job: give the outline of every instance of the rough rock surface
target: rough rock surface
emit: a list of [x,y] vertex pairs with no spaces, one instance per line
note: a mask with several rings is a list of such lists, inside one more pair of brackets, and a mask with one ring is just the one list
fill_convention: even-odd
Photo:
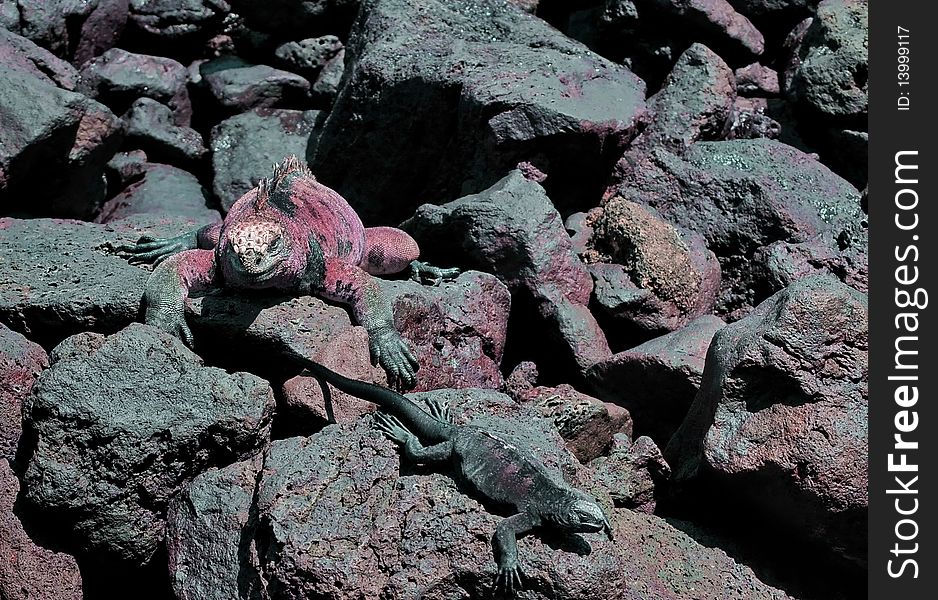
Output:
[[[225,585],[231,590],[238,571],[247,585],[262,577],[270,594],[286,599],[319,596],[339,599],[360,597],[437,598],[491,597],[495,572],[490,539],[502,513],[492,514],[444,472],[402,465],[392,445],[371,428],[370,417],[349,425],[330,426],[312,437],[275,441],[266,454],[255,498],[256,526],[240,530],[240,547],[247,550],[237,565],[227,559]],[[735,598],[742,599],[787,598],[784,594],[757,581],[749,569],[736,564],[720,551],[704,548],[657,518],[618,509],[611,516],[617,540],[613,543],[595,534],[564,541],[530,535],[519,541],[519,556],[527,577],[524,597],[542,599]],[[602,494],[602,489],[564,448],[551,423],[492,391],[471,390],[430,392],[451,402],[456,416],[504,436],[525,447],[536,447],[546,463],[586,491]],[[229,496],[245,499],[245,465],[233,465],[201,487],[214,486],[197,497],[200,514],[223,510],[225,535],[222,544],[235,539],[233,510],[244,511],[245,502],[224,500]],[[212,562],[216,556],[230,557],[230,551],[183,542],[178,551]],[[593,552],[584,556],[588,542]]]
[[613,436],[624,433],[627,437],[631,437],[632,421],[629,412],[615,405],[607,405],[595,398],[578,391],[568,384],[562,384],[556,387],[537,386],[518,395],[514,399],[535,409],[540,415],[550,418],[565,441],[568,449],[584,464],[607,452],[613,441]]
[[150,160],[157,163],[165,163],[183,167],[193,167],[207,152],[200,134],[192,128],[175,125],[172,110],[166,106],[149,98],[140,98],[133,103],[130,108],[122,117],[125,129],[125,148],[143,149]]
[[224,0],[130,0],[130,21],[138,32],[162,41],[164,44],[198,37],[208,38],[230,9],[229,3]]
[[780,92],[778,72],[757,62],[734,71],[739,95],[750,97],[770,97],[777,96]]
[[3,124],[0,128],[0,214],[47,215],[86,218],[103,202],[105,191],[102,168],[120,143],[120,121],[104,106],[81,95],[58,87],[45,78],[37,77],[15,65],[11,69],[0,62],[0,112],[3,116]]
[[198,476],[178,493],[170,503],[166,520],[166,543],[168,551],[169,574],[177,600],[218,600],[249,599],[264,597],[259,579],[251,576],[245,577],[244,573],[257,568],[257,546],[245,535],[256,527],[256,514],[254,510],[254,496],[259,476],[260,460],[255,459],[235,463],[224,468],[212,468]]
[[137,98],[146,97],[163,103],[172,108],[176,125],[189,126],[192,112],[187,86],[187,71],[183,65],[170,58],[131,53],[116,47],[83,65],[78,91],[102,102],[118,113],[125,113]]
[[149,274],[146,270],[129,264],[109,250],[119,245],[134,242],[145,232],[160,236],[177,235],[192,228],[193,222],[177,218],[158,219],[150,217],[127,219],[106,226],[81,222],[43,219],[21,220],[0,217],[0,317],[0,321],[49,349],[66,337],[84,331],[114,333],[137,318],[144,284]]
[[73,0],[15,0],[16,23],[9,23],[15,27],[15,32],[28,38],[37,44],[49,50],[61,58],[68,59],[69,50],[79,41],[76,39],[79,28],[75,26],[87,18],[95,7],[96,2],[77,2]]
[[788,97],[803,109],[830,117],[846,117],[865,118],[868,108],[868,66],[867,62],[868,42],[867,0],[824,0],[818,5],[817,13],[796,50],[797,62],[786,90]]
[[632,416],[636,436],[649,435],[659,446],[664,447],[683,420],[700,386],[707,350],[714,334],[724,326],[723,320],[708,314],[693,321],[677,331],[651,340],[594,365],[586,374],[587,383],[599,399],[626,407]]
[[[493,273],[508,285],[516,301],[519,294],[533,306],[537,319],[556,349],[556,357],[566,367],[581,370],[611,354],[605,336],[586,306],[593,286],[585,266],[576,255],[559,215],[540,185],[526,179],[520,171],[516,170],[484,192],[464,197],[444,205],[424,205],[401,226],[414,236],[429,258],[438,264],[463,266]],[[535,340],[543,332],[530,332]],[[528,345],[533,346],[539,342],[529,339]]]
[[48,81],[66,90],[74,90],[78,80],[78,71],[71,65],[28,39],[0,27],[0,64],[12,69],[24,71],[34,76]]
[[627,152],[617,166],[616,183],[606,191],[608,197],[617,195],[656,208],[661,216],[675,224],[702,234],[720,261],[724,283],[719,308],[728,313],[740,308],[754,305],[775,291],[771,265],[752,258],[757,251],[776,242],[789,244],[788,248],[811,258],[801,262],[803,269],[834,274],[858,289],[866,290],[867,270],[865,217],[860,210],[860,194],[854,187],[809,156],[787,145],[768,139],[701,142],[691,145],[682,159],[660,147],[648,151],[638,150]]
[[697,317],[712,311],[720,289],[720,266],[701,235],[670,224],[646,206],[615,196],[589,212],[581,227],[589,231],[585,251],[581,255],[588,263],[595,287],[594,292],[598,303],[619,322],[623,322],[644,332],[673,331]]
[[229,0],[234,11],[244,16],[250,26],[259,30],[274,33],[285,39],[298,39],[314,34],[347,31],[358,9],[360,0],[269,0],[265,2],[258,2],[254,0]]
[[736,82],[733,72],[719,56],[702,44],[695,43],[681,55],[665,81],[663,88],[648,100],[649,106],[656,114],[644,136],[651,145],[664,144],[680,152],[695,141],[722,139],[729,130],[736,93]]
[[75,558],[67,554],[50,550],[38,545],[30,539],[13,508],[20,490],[20,483],[7,462],[0,456],[0,554],[3,558],[0,562],[0,598],[7,600],[82,600],[82,579]]
[[629,435],[618,433],[613,436],[612,446],[607,456],[598,457],[588,465],[594,477],[609,493],[616,507],[627,508],[647,514],[653,514],[656,506],[655,488],[657,483],[666,480],[670,475],[670,467],[664,459],[659,448],[652,439],[646,436],[638,437],[633,443]]
[[326,63],[318,76],[312,85],[311,92],[313,99],[321,103],[331,105],[338,93],[341,82],[345,72],[345,49],[343,48],[333,57]]
[[549,176],[545,183],[557,203],[579,202],[583,193],[601,185],[608,163],[636,133],[645,116],[644,84],[628,70],[596,55],[518,7],[496,0],[459,0],[452,2],[413,0],[365,0],[349,39],[346,80],[327,121],[312,165],[316,174],[350,201],[368,225],[399,221],[423,202],[444,202],[488,187],[520,162],[532,161]]
[[0,464],[5,459],[13,465],[22,431],[22,403],[29,393],[40,372],[49,365],[48,357],[42,347],[30,341],[20,334],[8,328],[0,321]]
[[810,538],[835,555],[862,565],[866,563],[868,362],[867,296],[829,277],[816,276],[802,279],[763,302],[749,316],[718,331],[710,345],[701,387],[684,423],[669,443],[665,453],[678,481],[705,480],[712,493],[737,496],[755,514],[778,523],[789,524],[792,535]]
[[234,202],[257,184],[260,179],[269,176],[272,166],[290,154],[303,158],[307,157],[310,144],[314,146],[317,135],[316,126],[322,114],[318,111],[301,111],[282,109],[259,109],[226,119],[212,129],[210,145],[212,151],[213,179],[213,191],[226,211]]
[[149,215],[155,218],[165,218],[186,219],[198,223],[207,224],[221,219],[220,213],[214,208],[211,196],[200,184],[197,178],[188,172],[169,165],[151,163],[146,165],[141,179],[132,183],[104,205],[94,221],[101,223],[107,223],[133,216]]
[[264,65],[254,65],[234,57],[223,57],[202,64],[200,68],[202,79],[213,99],[222,109],[232,113],[241,113],[254,108],[270,108],[288,105],[302,104],[308,96],[310,82],[299,75]]
[[274,54],[286,69],[299,74],[310,81],[314,81],[326,64],[345,47],[336,35],[328,35],[319,37],[287,42],[276,49]]
[[75,65],[80,65],[114,47],[120,39],[128,20],[130,0],[97,0],[96,5],[81,25],[80,36],[75,48],[72,60]]
[[81,550],[99,552],[136,564],[147,564],[163,539],[166,505],[183,483],[213,465],[223,465],[246,456],[267,442],[274,401],[269,383],[253,375],[207,367],[177,339],[151,326],[133,324],[110,337],[86,332],[67,339],[52,352],[52,365],[41,375],[24,409],[24,418],[36,435],[36,445],[23,476],[27,500],[42,514],[62,521],[73,539],[68,540]]

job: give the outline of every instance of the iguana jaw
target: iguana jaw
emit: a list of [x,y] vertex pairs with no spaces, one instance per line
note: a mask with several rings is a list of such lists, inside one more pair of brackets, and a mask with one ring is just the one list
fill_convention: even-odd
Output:
[[288,244],[282,228],[277,222],[265,220],[246,222],[227,232],[228,246],[227,259],[233,270],[247,278],[256,281],[262,281],[278,273],[289,254]]
[[594,500],[584,497],[575,497],[561,507],[560,514],[553,515],[548,518],[561,528],[576,533],[591,533],[604,532],[611,541],[613,537],[612,528],[602,508]]

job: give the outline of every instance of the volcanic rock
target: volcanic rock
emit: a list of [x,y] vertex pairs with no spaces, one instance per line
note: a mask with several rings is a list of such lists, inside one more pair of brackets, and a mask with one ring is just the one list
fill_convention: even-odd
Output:
[[224,57],[201,64],[200,69],[202,81],[217,104],[230,113],[240,113],[256,108],[286,107],[306,104],[310,85],[309,81],[298,75],[265,65],[253,65],[235,57]]
[[550,176],[544,182],[554,201],[562,205],[575,204],[602,184],[614,155],[636,134],[645,120],[644,83],[627,70],[600,57],[514,5],[496,0],[365,0],[349,40],[345,82],[325,126],[312,166],[322,181],[345,196],[369,225],[398,221],[423,202],[444,202],[488,187],[521,162],[530,161]]
[[40,372],[48,366],[48,357],[42,347],[30,341],[20,334],[8,328],[0,322],[0,464],[5,459],[13,465],[22,430],[22,403],[27,396]]
[[40,377],[24,409],[24,418],[37,438],[23,478],[28,500],[42,515],[61,520],[77,550],[100,552],[131,564],[144,564],[151,560],[163,538],[165,513],[169,500],[184,483],[211,466],[224,465],[253,453],[267,441],[274,402],[269,384],[257,376],[208,368],[175,337],[152,327],[134,324],[109,337],[88,332],[68,338],[52,352],[52,364]]
[[171,164],[182,167],[191,166],[197,163],[207,152],[200,134],[190,127],[182,127],[175,125],[172,110],[166,106],[149,98],[140,98],[133,103],[130,108],[122,117],[125,129],[125,147],[143,149],[151,161]]
[[130,21],[138,32],[151,37],[165,44],[181,41],[195,37],[208,39],[230,10],[229,3],[224,0],[130,0]]
[[626,508],[648,514],[653,514],[656,506],[655,488],[657,483],[670,477],[670,467],[664,459],[658,446],[648,436],[641,436],[632,442],[629,435],[618,433],[613,436],[611,448],[607,456],[598,457],[589,464],[594,477],[607,489],[616,507]]
[[347,31],[355,16],[361,0],[268,0],[264,2],[253,0],[229,0],[234,11],[246,18],[248,25],[258,30],[274,34],[281,39],[295,39],[340,31]]
[[299,74],[310,81],[314,81],[324,66],[345,47],[336,35],[327,35],[319,37],[288,42],[278,47],[274,53],[277,58],[286,69]]
[[735,74],[737,86],[737,90],[740,95],[751,97],[766,97],[777,96],[780,91],[778,73],[773,69],[757,63],[754,63],[745,67],[736,70]]
[[108,223],[136,215],[149,215],[155,218],[166,218],[187,219],[197,223],[206,224],[222,219],[220,213],[212,207],[214,203],[209,194],[201,185],[194,175],[170,165],[148,163],[144,165],[143,177],[132,183],[104,205],[94,220],[99,223]]
[[734,496],[753,518],[783,525],[794,537],[812,540],[834,555],[864,566],[867,546],[867,354],[868,344],[866,296],[830,277],[814,276],[800,280],[764,301],[747,317],[716,332],[708,352],[702,384],[687,417],[664,452],[679,482],[708,481],[703,487],[722,497]]
[[332,58],[326,63],[318,76],[312,86],[311,91],[313,98],[321,102],[331,105],[338,93],[339,87],[345,72],[345,51],[343,48]]
[[19,70],[54,84],[66,90],[74,90],[78,80],[78,72],[73,66],[26,38],[0,27],[0,65],[13,69]]

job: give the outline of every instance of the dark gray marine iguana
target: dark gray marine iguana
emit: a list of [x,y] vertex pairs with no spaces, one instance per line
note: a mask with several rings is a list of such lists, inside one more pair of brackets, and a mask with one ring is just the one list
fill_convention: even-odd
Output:
[[[613,540],[612,528],[604,512],[594,498],[572,487],[535,457],[479,427],[452,423],[448,406],[431,401],[427,412],[405,396],[387,388],[347,378],[302,356],[290,348],[289,354],[313,375],[346,393],[378,405],[382,411],[375,416],[377,427],[390,439],[399,445],[405,458],[422,463],[451,463],[476,490],[495,503],[514,507],[518,512],[498,523],[493,539],[498,567],[497,586],[509,594],[522,586],[516,538],[540,527],[550,528],[563,533],[591,533],[603,531]],[[324,393],[328,394],[328,387],[323,385]]]
[[458,275],[458,269],[441,269],[418,262],[419,246],[407,233],[392,227],[365,228],[354,209],[338,193],[318,182],[305,164],[292,155],[274,167],[273,174],[236,201],[222,222],[211,224],[173,238],[159,239],[144,236],[135,245],[119,247],[118,251],[133,263],[153,262],[157,265],[144,288],[145,322],[171,332],[191,347],[193,340],[183,312],[188,295],[213,288],[246,289],[273,289],[301,295],[314,295],[349,305],[358,323],[367,329],[372,358],[382,365],[392,381],[412,388],[418,366],[413,354],[394,327],[392,308],[373,276],[398,273],[410,267],[413,278],[435,284]]

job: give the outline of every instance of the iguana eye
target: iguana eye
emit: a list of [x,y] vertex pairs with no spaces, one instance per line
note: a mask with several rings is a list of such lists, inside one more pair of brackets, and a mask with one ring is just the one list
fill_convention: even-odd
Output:
[[283,236],[279,235],[273,239],[270,244],[270,248],[273,250],[279,250],[282,245],[282,237]]

